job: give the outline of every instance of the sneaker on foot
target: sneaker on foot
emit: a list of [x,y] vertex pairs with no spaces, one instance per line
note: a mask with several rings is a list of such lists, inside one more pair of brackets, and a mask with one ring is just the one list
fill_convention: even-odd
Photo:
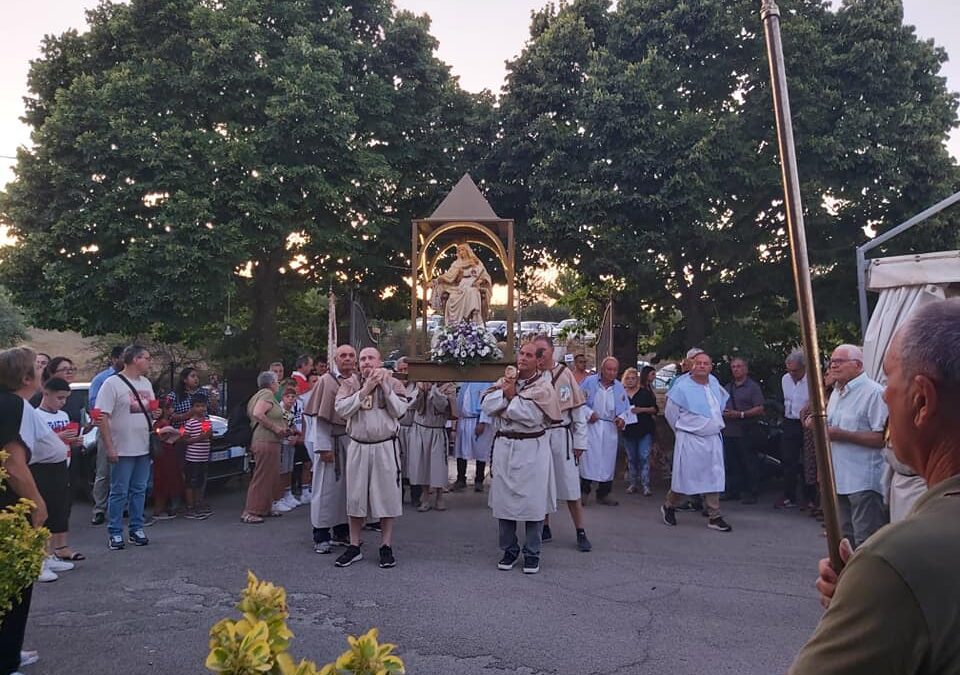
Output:
[[649,497],[653,495],[653,494],[649,486],[644,486],[643,489],[642,493],[644,497]]
[[165,512],[158,512],[153,515],[153,519],[156,521],[161,521],[175,519],[177,514],[170,512],[163,511]]
[[125,544],[122,536],[118,534],[116,535],[110,535],[108,541],[108,546],[110,550],[121,550],[125,548]]
[[293,510],[302,505],[300,501],[291,494],[287,493],[280,501],[289,507],[289,510]]
[[332,553],[332,545],[330,541],[315,542],[314,546],[314,552],[318,554],[328,554]]
[[59,578],[57,574],[47,567],[45,560],[43,564],[42,564],[40,573],[37,578],[37,582],[51,582],[55,581]]
[[664,523],[669,526],[677,526],[676,513],[676,509],[673,507],[662,505],[661,510],[662,518]]
[[284,513],[288,512],[292,510],[290,506],[281,499],[273,502],[271,507],[272,511],[280,513]]
[[542,529],[541,540],[543,542],[548,542],[552,541],[552,533],[549,524],[544,524]]
[[577,543],[577,547],[579,551],[584,552],[589,552],[592,550],[592,546],[584,531],[580,530],[576,532]]
[[336,534],[332,534],[330,541],[331,545],[335,546],[339,546],[346,547],[350,546],[349,537],[348,535],[340,536]]
[[44,562],[44,565],[53,572],[62,572],[71,570],[75,568],[75,565],[71,562],[61,560],[55,556],[48,556]]
[[379,568],[391,568],[396,566],[396,561],[390,546],[386,545],[382,545],[379,550]]
[[499,570],[512,570],[516,563],[518,558],[518,553],[505,552],[497,565]]
[[458,480],[453,483],[451,487],[451,491],[458,492],[466,488],[466,480]]
[[91,522],[92,525],[102,525],[105,521],[105,514],[101,512],[97,512],[92,515]]
[[369,531],[373,531],[380,532],[382,528],[380,521],[370,522],[365,524],[363,528],[364,529]]
[[710,518],[708,522],[708,528],[722,532],[729,532],[733,529],[730,525],[725,522],[723,518],[718,516],[714,518]]
[[480,493],[484,492],[484,486],[482,482],[477,482],[474,487],[474,491],[478,493]]
[[310,504],[312,500],[312,490],[308,488],[303,490],[299,500],[302,505]]
[[143,527],[148,527],[152,526],[157,522],[155,518],[152,516],[148,516],[144,518]]
[[688,501],[683,504],[679,506],[674,509],[676,511],[691,512],[701,510],[692,503],[693,502]]
[[539,556],[524,556],[522,570],[524,574],[537,574],[540,570]]
[[633,494],[637,492],[637,488],[635,484],[630,484],[626,489],[626,493],[629,494]]
[[142,529],[138,530],[128,532],[128,538],[129,542],[137,546],[145,546],[149,544],[149,540],[146,536]]
[[362,559],[363,557],[359,546],[350,544],[346,549],[335,561],[335,566],[340,567],[346,567]]
[[39,653],[35,650],[21,650],[20,655],[20,667],[23,667],[31,665],[39,661]]
[[608,496],[597,499],[597,503],[608,506],[618,506],[620,502]]
[[782,498],[774,504],[774,509],[792,509],[797,508],[797,504],[791,500],[787,498]]

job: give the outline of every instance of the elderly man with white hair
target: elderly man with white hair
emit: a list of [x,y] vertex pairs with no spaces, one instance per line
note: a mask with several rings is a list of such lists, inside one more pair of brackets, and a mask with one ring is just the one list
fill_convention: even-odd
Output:
[[830,372],[836,383],[827,407],[828,434],[831,440],[833,465],[840,510],[841,529],[855,549],[888,521],[882,497],[884,464],[882,453],[888,411],[883,399],[883,388],[865,374],[863,367],[863,355],[861,347],[845,344],[834,349],[829,364]]
[[626,419],[631,415],[629,401],[622,383],[616,379],[619,368],[619,361],[613,357],[606,357],[601,363],[597,374],[589,376],[583,381],[581,388],[586,400],[584,411],[587,421],[587,451],[581,455],[580,466],[582,505],[587,503],[593,480],[597,482],[597,503],[610,506],[617,506],[619,502],[609,496],[612,490],[619,444],[619,432],[624,428]]
[[[790,671],[790,675],[928,675],[960,672],[960,613],[956,609],[960,603],[960,459],[960,313],[960,298],[931,303],[919,309],[897,333],[884,358],[884,369],[888,379],[884,397],[889,409],[891,445],[899,461],[916,469],[930,486],[904,521],[885,527],[852,555],[849,547],[841,546],[841,557],[849,560],[839,581],[827,558],[821,561],[818,587],[827,610],[810,641],[802,649]],[[854,358],[850,350],[840,358]]]

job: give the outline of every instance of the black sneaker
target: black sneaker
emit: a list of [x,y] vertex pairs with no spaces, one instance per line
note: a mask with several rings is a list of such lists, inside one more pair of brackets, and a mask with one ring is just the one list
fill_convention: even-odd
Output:
[[380,532],[381,530],[381,523],[378,521],[374,522],[366,523],[363,527],[364,531],[365,530]]
[[485,492],[484,491],[484,486],[483,482],[477,482],[474,486],[474,492],[479,493]]
[[467,485],[465,479],[461,480],[457,479],[451,487],[451,491],[457,492],[461,491],[465,489]]
[[125,544],[122,535],[110,535],[108,539],[108,545],[110,550],[121,550],[125,548]]
[[349,566],[355,562],[362,560],[363,557],[359,546],[357,546],[350,544],[345,550],[335,561],[335,566],[340,567],[345,567]]
[[524,574],[537,574],[540,570],[539,556],[525,556],[523,563],[522,570]]
[[730,525],[725,522],[723,518],[718,516],[719,517],[711,518],[708,522],[708,528],[722,532],[729,532],[733,529]]
[[593,549],[591,543],[583,530],[578,530],[576,534],[577,542],[577,547],[579,551],[584,552],[589,552]]
[[543,542],[548,542],[552,541],[552,533],[549,524],[544,524],[542,529],[541,540]]
[[516,563],[518,558],[518,554],[509,552],[505,552],[497,566],[499,570],[512,570]]
[[669,526],[677,526],[676,513],[677,509],[662,504],[661,509],[662,518],[664,523]]
[[137,546],[145,546],[149,544],[149,540],[146,536],[142,529],[134,531],[130,531],[128,534],[128,542]]
[[701,510],[692,503],[692,502],[688,501],[672,510],[676,511],[691,512]]
[[92,525],[102,525],[105,521],[105,514],[101,512],[97,512],[92,515],[91,522]]
[[390,546],[386,545],[382,545],[379,550],[379,568],[391,568],[396,566],[396,561]]

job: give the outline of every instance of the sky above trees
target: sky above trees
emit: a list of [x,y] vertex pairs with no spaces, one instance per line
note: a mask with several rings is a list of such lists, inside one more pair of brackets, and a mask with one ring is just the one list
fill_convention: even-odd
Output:
[[[438,56],[452,67],[453,74],[459,76],[461,86],[468,91],[478,92],[485,88],[497,92],[503,82],[506,61],[518,55],[529,35],[529,13],[547,4],[545,0],[490,0],[480,3],[469,0],[395,0],[396,7],[429,14],[432,19],[431,33],[439,40]],[[0,186],[12,179],[12,161],[17,146],[29,143],[29,129],[18,120],[23,113],[22,96],[26,95],[26,76],[30,60],[39,56],[40,41],[45,33],[58,34],[70,28],[78,28],[84,25],[84,8],[95,6],[94,0],[35,0],[29,3],[17,3],[6,9],[1,33],[5,59],[0,64]],[[932,38],[953,57],[943,67],[942,74],[946,76],[950,90],[960,91],[960,33],[955,28],[956,0],[904,0],[905,23],[915,25],[921,38]],[[960,133],[955,129],[948,147],[955,158],[960,157]]]

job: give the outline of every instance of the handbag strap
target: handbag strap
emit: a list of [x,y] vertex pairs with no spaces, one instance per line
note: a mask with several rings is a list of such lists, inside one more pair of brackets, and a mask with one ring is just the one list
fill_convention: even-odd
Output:
[[153,427],[153,422],[143,403],[140,393],[136,390],[132,383],[121,373],[117,371],[116,376],[122,380],[134,394],[142,412],[146,418],[148,423],[148,433],[152,435]]

